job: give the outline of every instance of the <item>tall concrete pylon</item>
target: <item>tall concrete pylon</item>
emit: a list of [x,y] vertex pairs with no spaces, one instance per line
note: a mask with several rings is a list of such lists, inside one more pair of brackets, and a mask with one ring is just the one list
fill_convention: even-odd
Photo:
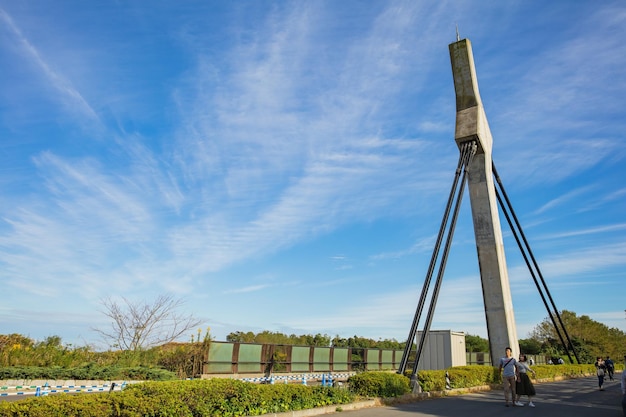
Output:
[[519,348],[502,235],[492,170],[492,137],[479,92],[471,44],[468,39],[463,39],[449,45],[456,97],[456,117],[455,140],[458,146],[469,141],[476,141],[477,151],[468,167],[468,184],[480,272],[492,364],[496,367],[507,346],[512,348],[514,357],[519,353]]

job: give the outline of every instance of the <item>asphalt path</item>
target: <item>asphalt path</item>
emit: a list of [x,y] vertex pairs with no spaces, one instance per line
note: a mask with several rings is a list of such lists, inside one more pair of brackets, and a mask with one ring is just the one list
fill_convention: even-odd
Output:
[[503,390],[494,390],[425,400],[411,403],[341,412],[342,417],[484,417],[513,415],[517,417],[526,416],[608,417],[623,417],[621,405],[621,391],[619,379],[622,374],[616,374],[614,381],[606,381],[604,385],[604,391],[599,391],[597,383],[597,377],[587,377],[534,385],[538,394],[533,399],[536,408],[527,407],[527,399],[522,399],[525,407],[505,407]]

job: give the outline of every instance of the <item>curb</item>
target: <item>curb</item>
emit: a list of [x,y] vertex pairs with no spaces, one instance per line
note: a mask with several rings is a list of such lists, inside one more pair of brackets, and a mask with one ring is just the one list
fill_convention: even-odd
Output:
[[276,417],[308,417],[334,413],[342,411],[352,411],[367,408],[371,408],[383,405],[382,401],[379,399],[371,399],[347,404],[340,404],[310,409],[277,413],[273,413],[263,414],[263,416]]
[[487,390],[491,390],[492,386],[478,386],[480,387],[463,388],[441,391],[426,392],[415,394],[406,394],[400,397],[378,398],[370,399],[347,404],[340,404],[304,410],[293,411],[280,413],[271,413],[265,414],[262,416],[277,417],[309,417],[336,413],[336,412],[360,410],[366,408],[371,408],[396,404],[409,403],[421,401],[433,398],[439,398],[447,396],[460,395],[472,392]]

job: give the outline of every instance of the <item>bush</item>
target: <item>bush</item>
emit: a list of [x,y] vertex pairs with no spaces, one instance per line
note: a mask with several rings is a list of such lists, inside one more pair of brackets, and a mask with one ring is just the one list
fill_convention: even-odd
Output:
[[[447,370],[449,375],[450,383],[451,388],[466,388],[484,385],[498,384],[502,383],[498,367],[479,365],[468,365],[470,366],[452,367]],[[553,379],[557,377],[573,378],[592,374],[596,374],[594,365],[585,364],[581,365],[563,365],[537,365],[531,367],[535,372],[535,379]],[[442,391],[446,389],[445,382],[445,376],[446,370],[420,370],[418,374],[418,380],[421,388],[423,392]],[[406,374],[410,378],[410,371]]]
[[[495,383],[500,383],[499,378],[498,369],[490,366],[476,365],[471,366],[453,367],[448,370],[451,388],[464,388],[490,384]],[[444,381],[445,379],[445,370],[444,372]]]
[[537,365],[532,367],[536,374],[536,379],[553,378],[558,376],[567,377],[577,377],[591,374],[595,375],[596,369],[593,364],[586,364],[580,365],[564,364],[562,365]]
[[348,380],[350,391],[358,395],[366,397],[394,397],[403,395],[411,391],[408,377],[396,373],[375,371],[361,373],[351,376]]
[[[423,370],[418,372],[418,382],[423,392],[440,391],[445,390],[445,370]],[[410,372],[409,375],[410,378]]]

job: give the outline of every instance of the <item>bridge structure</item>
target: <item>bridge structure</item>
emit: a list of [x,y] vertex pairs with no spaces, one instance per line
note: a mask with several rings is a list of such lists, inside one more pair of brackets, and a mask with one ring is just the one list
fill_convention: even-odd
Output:
[[[547,286],[495,168],[492,158],[493,140],[479,91],[471,43],[468,39],[460,39],[457,32],[457,41],[449,45],[449,49],[456,99],[456,121],[454,138],[460,153],[455,175],[442,221],[398,372],[403,373],[406,369],[414,340],[417,344],[417,354],[413,364],[412,383],[414,391],[419,392],[417,381],[418,366],[430,329],[464,191],[467,185],[469,192],[487,328],[492,364],[496,366],[506,347],[510,347],[516,357],[519,352],[519,347],[498,207],[502,209],[557,333],[572,363],[571,351],[577,357]],[[417,331],[424,308],[429,300],[428,310],[420,337],[416,340]],[[430,287],[436,269],[437,273],[432,291]]]

